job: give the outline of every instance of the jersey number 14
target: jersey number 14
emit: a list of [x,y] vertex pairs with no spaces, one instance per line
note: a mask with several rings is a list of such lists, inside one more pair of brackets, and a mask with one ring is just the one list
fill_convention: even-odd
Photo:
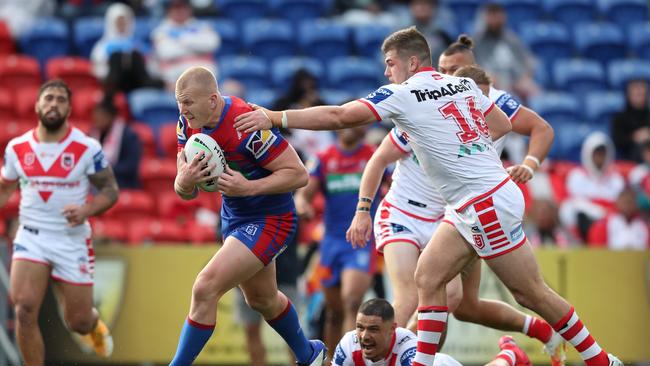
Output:
[[479,138],[479,136],[489,137],[489,131],[483,113],[476,108],[474,97],[466,97],[465,100],[473,122],[473,124],[469,123],[463,114],[459,109],[457,103],[454,101],[449,102],[439,108],[439,110],[445,119],[452,118],[459,127],[461,131],[457,133],[458,138],[463,144],[475,141]]

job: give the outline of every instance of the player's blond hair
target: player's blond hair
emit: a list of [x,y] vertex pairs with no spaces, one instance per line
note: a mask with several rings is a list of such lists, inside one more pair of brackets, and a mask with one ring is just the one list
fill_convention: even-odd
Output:
[[384,54],[392,50],[395,50],[400,58],[404,59],[413,56],[417,57],[423,66],[428,66],[432,65],[430,49],[425,37],[413,26],[411,27],[396,31],[386,38],[383,43],[381,49]]
[[467,65],[469,66],[464,66],[458,69],[453,75],[459,77],[464,77],[472,79],[478,85],[491,85],[492,81],[489,75],[483,69],[476,65]]

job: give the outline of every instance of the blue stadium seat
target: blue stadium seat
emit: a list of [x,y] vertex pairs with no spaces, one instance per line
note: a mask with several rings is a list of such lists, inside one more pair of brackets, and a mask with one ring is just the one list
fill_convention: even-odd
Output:
[[327,3],[320,0],[271,0],[270,3],[271,8],[275,16],[291,21],[294,25],[306,19],[314,19],[319,18],[327,14],[329,7]]
[[570,25],[582,22],[589,22],[594,20],[597,18],[598,12],[597,6],[593,0],[544,0],[546,11],[550,14],[553,19],[561,22],[566,25]]
[[247,50],[250,55],[264,58],[270,61],[278,57],[294,55],[298,49],[297,44],[294,38],[294,33],[291,24],[285,20],[255,19],[246,21],[243,25],[243,42]]
[[623,92],[601,91],[594,91],[586,94],[584,98],[584,114],[588,121],[593,124],[608,124],[611,122],[613,114],[622,111],[625,107],[625,98]]
[[338,89],[321,89],[319,93],[324,102],[328,104],[335,105],[339,105],[354,99],[356,99],[365,96],[363,95],[355,95],[347,91]]
[[541,2],[538,0],[499,0],[498,2],[504,7],[508,15],[508,22],[512,27],[517,29],[523,24],[531,22],[537,22],[544,14]]
[[221,43],[214,55],[218,57],[232,55],[236,55],[240,53],[241,47],[240,33],[238,32],[236,24],[230,20],[222,18],[216,18],[208,20],[221,39]]
[[571,57],[573,52],[573,48],[569,31],[563,24],[554,22],[540,22],[522,26],[520,35],[522,39],[536,56],[542,59],[547,64],[557,59]]
[[300,23],[299,42],[305,54],[312,57],[315,57],[324,62],[340,56],[345,56],[349,55],[351,51],[351,47],[348,28],[336,22],[325,20],[310,21]]
[[576,162],[580,162],[581,150],[583,142],[589,134],[598,130],[603,131],[605,128],[598,128],[591,124],[580,122],[577,120],[566,119],[568,120],[563,120],[553,125],[555,132],[555,140],[551,152],[549,156],[555,159],[562,160],[567,160]]
[[257,88],[253,89],[249,89],[246,93],[245,101],[252,103],[268,108],[272,108],[274,103],[281,95],[277,91],[273,89],[261,88]]
[[580,119],[580,108],[578,99],[571,94],[562,92],[548,92],[530,99],[530,107],[551,123],[554,127],[557,121],[576,119]]
[[616,23],[620,26],[625,26],[633,22],[648,21],[648,2],[645,0],[599,0],[599,4],[602,14],[606,15],[608,19]]
[[134,90],[128,95],[129,105],[133,116],[135,120],[145,122],[156,129],[161,125],[165,123],[174,122],[178,119],[179,113],[174,94],[170,92],[151,88],[142,88]]
[[650,81],[650,61],[642,60],[625,59],[623,60],[616,60],[611,62],[608,68],[609,79],[611,87],[617,89],[623,89],[628,81],[634,79],[641,79]]
[[641,22],[632,24],[628,29],[628,39],[629,41],[628,46],[634,53],[638,57],[650,60],[650,22]]
[[468,23],[473,23],[475,18],[478,13],[479,7],[486,1],[482,0],[446,0],[441,2],[446,6],[452,10],[455,15],[456,19],[464,21]]
[[42,18],[34,24],[31,30],[20,37],[19,42],[23,53],[35,57],[43,68],[49,58],[60,56],[64,56],[70,53],[71,49],[69,42],[69,33],[65,22],[57,18]]
[[74,42],[77,53],[84,58],[89,58],[92,49],[96,42],[102,37],[104,30],[104,19],[101,17],[83,17],[75,20],[73,26],[74,38]]
[[602,90],[607,88],[607,81],[605,75],[604,69],[597,61],[582,59],[573,59],[569,60],[565,59],[556,61],[553,67],[554,85],[558,88],[572,93],[576,95],[580,95],[589,91]]
[[604,64],[614,59],[619,58],[625,55],[626,47],[625,41],[623,33],[619,27],[612,23],[580,23],[574,29],[574,36],[576,48],[582,56],[594,59]]
[[161,20],[153,17],[137,17],[135,23],[134,36],[147,48],[147,52],[151,48],[153,40],[151,38],[153,30],[159,25],[160,21]]
[[340,89],[353,93],[356,97],[360,97],[369,92],[377,88],[381,83],[382,71],[378,63],[370,59],[351,56],[346,57],[333,58],[328,65],[329,87]]
[[264,0],[216,0],[216,4],[221,16],[236,22],[241,22],[248,19],[259,18],[263,18],[269,13],[268,2]]
[[271,77],[276,88],[284,91],[291,85],[294,74],[300,69],[304,69],[308,71],[322,84],[324,75],[324,69],[322,63],[316,59],[305,57],[281,57],[272,62],[271,69]]
[[391,28],[380,24],[373,24],[369,25],[362,25],[358,26],[353,29],[353,39],[356,52],[360,56],[374,58],[381,54],[380,48],[386,36],[391,33]]
[[219,79],[222,80],[230,78],[240,82],[249,90],[260,88],[266,88],[271,87],[271,83],[268,66],[262,58],[251,56],[223,56],[219,65]]

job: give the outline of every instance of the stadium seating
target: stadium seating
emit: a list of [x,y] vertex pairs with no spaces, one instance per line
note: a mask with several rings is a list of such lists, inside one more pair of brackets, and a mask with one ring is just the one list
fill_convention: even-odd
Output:
[[633,22],[648,21],[648,2],[644,0],[599,0],[598,3],[601,9],[601,13],[607,16],[607,18],[614,22],[618,25],[623,27]]
[[121,190],[119,198],[116,204],[105,213],[103,217],[114,219],[119,219],[125,222],[131,221],[142,217],[146,217],[155,213],[155,203],[150,193],[139,190]]
[[37,117],[34,107],[38,97],[38,93],[39,87],[35,86],[30,86],[21,88],[14,92],[14,100],[16,112],[17,116],[22,119],[30,119],[35,122]]
[[320,89],[320,95],[324,102],[328,104],[338,105],[351,100],[361,97],[361,94],[356,96],[353,94],[344,90],[338,89]]
[[574,31],[575,46],[582,56],[594,59],[600,62],[604,65],[612,60],[625,55],[626,49],[626,45],[623,33],[614,23],[582,23],[575,26]]
[[256,88],[247,91],[246,93],[245,100],[250,103],[252,103],[268,108],[272,108],[274,103],[281,95],[275,89],[265,88]]
[[187,243],[190,239],[188,230],[173,219],[162,219],[147,217],[141,217],[129,222],[128,229],[128,243],[132,245],[137,245],[150,242],[183,243]]
[[140,177],[145,191],[155,194],[173,189],[174,180],[176,175],[176,159],[164,158],[162,159],[143,159],[140,166]]
[[56,57],[48,60],[46,66],[46,76],[48,79],[59,78],[65,81],[73,92],[82,89],[99,89],[100,87],[99,82],[93,74],[92,71],[92,66],[89,60],[79,57],[66,56],[62,57]]
[[4,150],[7,144],[11,139],[24,133],[28,131],[36,126],[36,122],[34,119],[26,120],[21,120],[11,119],[9,120],[3,120],[3,122],[0,126],[0,147],[2,152],[4,153]]
[[200,200],[182,200],[172,189],[165,191],[156,196],[157,210],[158,215],[160,218],[171,219],[179,218],[183,221],[187,221],[193,219],[196,211],[200,207]]
[[629,26],[628,31],[628,39],[629,41],[628,46],[631,51],[638,57],[643,59],[650,60],[650,22],[643,22],[639,23],[635,23]]
[[463,20],[469,23],[473,23],[478,11],[480,6],[484,3],[484,0],[444,0],[443,4],[450,8],[456,16],[456,19]]
[[328,10],[328,2],[319,0],[272,0],[269,2],[272,11],[275,16],[286,19],[295,24],[306,19],[315,19],[324,16]]
[[580,153],[584,140],[590,133],[594,131],[594,126],[586,123],[582,123],[574,120],[563,120],[562,123],[558,123],[553,125],[555,132],[555,138],[553,147],[551,157],[556,159],[565,160],[576,162],[580,162]]
[[102,37],[104,30],[104,19],[101,17],[83,17],[75,20],[73,27],[73,32],[74,44],[77,54],[85,58],[89,58],[93,47],[98,40]]
[[13,97],[11,92],[6,88],[0,87],[0,120],[5,121],[12,120],[17,117],[14,107],[13,102]]
[[0,56],[13,54],[15,51],[15,43],[10,30],[6,23],[4,21],[0,21]]
[[380,24],[373,24],[369,25],[364,25],[358,26],[353,29],[353,39],[356,52],[359,56],[374,58],[381,54],[381,46],[385,37],[391,33],[391,28]]
[[216,4],[221,15],[226,18],[237,22],[241,22],[248,19],[259,18],[263,18],[269,13],[268,2],[264,0],[216,0]]
[[162,155],[164,157],[175,161],[178,152],[177,123],[165,123],[160,126],[159,131],[159,135],[157,140],[159,144],[158,149]]
[[134,122],[129,125],[137,135],[139,139],[143,146],[143,161],[156,157],[157,153],[156,138],[153,130],[151,126],[145,123],[139,122]]
[[572,57],[573,51],[573,47],[570,34],[567,28],[560,23],[550,22],[540,22],[522,26],[520,34],[522,41],[528,45],[535,56],[541,59],[547,64],[559,59]]
[[351,56],[346,57],[341,57],[333,59],[328,65],[329,87],[341,89],[351,93],[357,96],[363,95],[375,89],[382,84],[381,80],[382,70],[378,63],[370,59]]
[[41,76],[38,61],[34,58],[28,56],[16,55],[11,55],[6,57],[0,57],[0,85],[10,90],[15,91],[25,87],[39,87],[41,83]]
[[544,10],[540,1],[536,0],[500,0],[499,2],[505,9],[508,15],[508,22],[511,27],[518,29],[522,24],[535,22],[542,18],[544,14]]
[[93,231],[93,237],[97,238],[101,238],[124,243],[128,241],[128,221],[117,219],[109,219],[102,217],[93,220],[91,223]]
[[20,190],[15,190],[12,194],[7,202],[4,206],[0,208],[0,217],[5,218],[10,218],[17,217],[19,208],[20,200]]
[[298,48],[297,43],[294,38],[294,31],[289,21],[283,20],[257,19],[247,20],[243,25],[242,37],[245,47],[252,56],[261,57],[268,61],[283,56],[291,56],[295,54]]
[[219,76],[221,80],[230,79],[235,79],[242,83],[248,90],[259,88],[266,88],[271,86],[271,81],[267,64],[263,58],[251,56],[223,56],[219,68]]
[[300,24],[299,39],[300,46],[306,55],[317,58],[324,63],[335,58],[347,56],[351,53],[351,47],[348,28],[335,22],[327,20],[316,20],[305,21]]
[[136,120],[145,122],[153,126],[154,128],[163,123],[176,121],[179,114],[177,104],[173,93],[151,88],[143,88],[132,91],[128,96],[129,104],[133,118]]
[[206,244],[213,243],[217,241],[221,241],[223,238],[217,238],[216,225],[209,225],[201,224],[195,221],[190,221],[184,226],[189,233],[191,243],[195,245],[202,244]]
[[238,55],[241,49],[241,43],[239,37],[240,36],[235,23],[230,20],[222,18],[216,18],[209,21],[213,28],[218,34],[222,42],[215,52],[215,56],[218,57],[230,55]]
[[607,82],[604,68],[597,62],[592,60],[578,59],[573,59],[569,60],[558,60],[554,65],[554,85],[558,88],[567,91],[576,95],[581,95],[589,91],[602,90],[607,88]]
[[[91,120],[93,110],[98,103],[103,99],[104,93],[101,89],[94,87],[82,88],[74,92],[72,99],[72,111],[71,118],[86,120]],[[126,120],[129,120],[129,114],[128,107],[125,95],[122,93],[118,93],[113,96],[113,102],[118,110],[119,116]]]
[[650,61],[642,60],[629,60],[626,59],[622,60],[617,60],[611,62],[608,68],[609,79],[611,87],[617,89],[623,89],[628,81],[634,79],[642,79],[650,82]]
[[623,110],[625,106],[625,98],[622,92],[604,91],[596,91],[585,94],[583,107],[585,118],[593,124],[604,124],[609,125],[612,119],[613,114]]
[[566,25],[571,25],[583,22],[590,22],[596,20],[598,13],[597,6],[593,0],[545,0],[544,3],[546,10],[554,20],[558,21]]
[[22,51],[26,54],[35,57],[39,62],[41,66],[45,65],[48,59],[59,56],[64,56],[69,54],[71,50],[69,39],[69,34],[67,26],[62,20],[55,18],[43,18],[38,21],[30,31],[20,37],[19,42]]
[[530,107],[551,123],[554,127],[558,121],[569,120],[578,120],[580,117],[579,101],[572,95],[568,93],[558,92],[548,92],[532,98],[530,102]]
[[321,84],[324,79],[324,69],[322,63],[316,59],[307,57],[283,57],[274,60],[271,66],[271,77],[276,88],[283,90],[287,90],[290,86],[293,80],[295,74],[300,68],[309,71]]
[[159,19],[151,17],[136,17],[136,20],[134,30],[134,34],[135,38],[141,41],[145,48],[145,52],[148,52],[151,46],[153,41],[151,37],[153,31],[158,25],[160,21]]

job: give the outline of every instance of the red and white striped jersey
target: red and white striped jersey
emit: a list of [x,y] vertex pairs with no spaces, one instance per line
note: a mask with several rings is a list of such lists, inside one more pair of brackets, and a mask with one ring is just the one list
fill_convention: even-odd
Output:
[[385,85],[366,97],[359,100],[370,108],[378,120],[385,119],[393,121],[398,128],[408,134],[410,143],[430,181],[439,191],[446,202],[455,209],[461,207],[476,197],[489,191],[509,177],[493,146],[484,115],[489,113],[494,104],[486,97],[471,79],[439,74],[432,68],[425,68],[401,84]]
[[[410,366],[416,353],[417,337],[414,333],[407,329],[398,327],[393,334],[391,341],[391,352],[384,358],[378,361],[374,362],[364,358],[362,352],[360,343],[355,331],[350,331],[345,334],[337,346],[332,362],[331,366]],[[434,362],[434,366],[462,366],[459,362],[450,356],[443,353],[437,353]]]
[[46,143],[38,140],[34,129],[11,140],[5,149],[4,164],[0,173],[2,179],[11,182],[20,180],[21,197],[19,212],[20,223],[42,229],[57,231],[66,231],[67,221],[62,214],[63,208],[69,204],[85,204],[89,190],[89,176],[105,169],[108,165],[98,141],[87,136],[76,128],[71,127],[68,133],[60,142]]

